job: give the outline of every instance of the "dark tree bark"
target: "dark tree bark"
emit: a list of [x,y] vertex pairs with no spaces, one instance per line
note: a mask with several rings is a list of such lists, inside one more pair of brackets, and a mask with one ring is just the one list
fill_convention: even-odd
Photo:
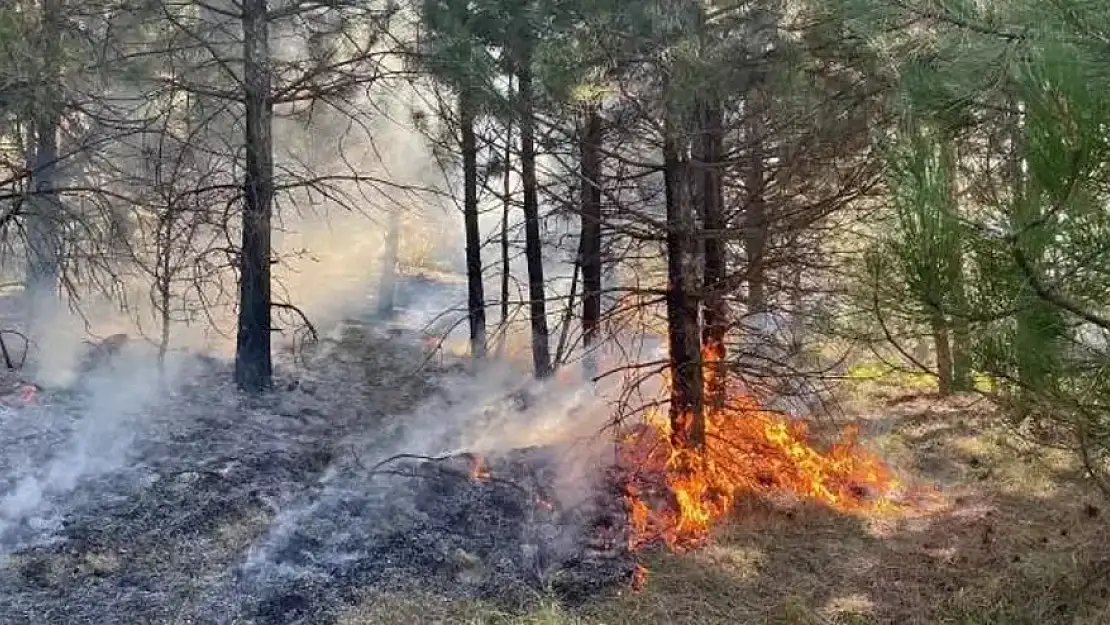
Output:
[[393,316],[395,311],[395,300],[397,277],[397,265],[399,257],[400,221],[400,213],[396,210],[391,210],[389,215],[384,250],[382,256],[382,271],[380,279],[377,312],[380,317],[389,318]]
[[[501,254],[500,312],[500,322],[503,326],[507,323],[509,315],[509,294],[511,271],[509,234],[509,219],[511,207],[511,186],[513,134],[513,129],[511,120],[506,123],[506,142],[504,156],[503,189],[503,201],[500,236]],[[512,78],[508,77],[509,89],[512,89]]]
[[34,152],[31,164],[31,181],[34,192],[29,203],[30,211],[27,222],[28,264],[26,289],[30,297],[30,319],[33,324],[46,301],[56,295],[60,277],[60,246],[59,227],[61,219],[61,206],[56,192],[57,164],[59,153],[58,135],[62,108],[59,80],[60,44],[62,29],[63,10],[60,0],[44,0],[42,7],[42,21],[39,33],[44,65],[45,99],[39,103],[34,116]]
[[242,10],[242,20],[244,40],[244,73],[246,140],[245,202],[242,218],[242,240],[240,258],[240,287],[235,379],[237,386],[243,391],[257,393],[272,388],[271,323],[271,225],[274,188],[273,182],[272,127],[273,105],[271,95],[270,54],[268,38],[267,0],[245,0]]
[[572,277],[566,307],[561,321],[554,359],[554,367],[558,368],[564,364],[567,350],[569,335],[574,316],[574,307],[577,297],[579,278],[581,272],[580,251],[572,270]]
[[953,391],[953,359],[948,324],[942,313],[936,311],[931,322],[931,328],[936,354],[936,363],[938,379],[938,391],[941,396],[950,396]]
[[548,324],[546,314],[546,300],[538,201],[538,184],[536,171],[535,128],[532,74],[532,40],[526,36],[520,45],[516,72],[519,102],[521,142],[521,162],[523,193],[523,208],[525,223],[525,250],[528,274],[534,376],[543,380],[552,374]]
[[484,358],[486,354],[486,325],[483,277],[483,267],[481,257],[481,236],[479,228],[478,197],[477,146],[475,132],[475,114],[473,98],[467,87],[460,89],[459,100],[459,112],[464,175],[464,204],[463,209],[466,239],[466,260],[468,280],[468,307],[471,353],[474,358]]
[[689,185],[689,163],[679,142],[676,131],[668,118],[663,147],[667,225],[668,288],[666,302],[672,378],[669,417],[672,428],[671,441],[675,449],[702,450],[706,442],[706,427],[703,402],[703,374],[700,350],[699,304],[692,288],[697,284],[695,219]]
[[746,143],[750,151],[745,185],[747,189],[747,202],[744,221],[744,241],[748,265],[746,273],[748,286],[747,301],[747,311],[749,315],[759,314],[767,311],[765,271],[765,261],[768,233],[765,187],[765,156],[763,143],[766,133],[762,117],[762,109],[757,103],[748,114]]
[[[725,338],[729,324],[725,292],[726,267],[722,240],[711,235],[704,241],[704,253],[702,355],[706,362],[705,383],[706,403],[710,410],[723,408],[725,401],[726,351]],[[720,107],[704,103],[698,107],[701,127],[697,157],[700,195],[700,205],[703,228],[712,233],[721,233],[724,229],[722,176],[719,170],[723,155],[723,121]]]
[[601,248],[601,165],[602,121],[596,105],[591,105],[586,109],[580,141],[580,171],[582,180],[580,248],[579,263],[582,273],[582,319],[585,377],[592,381],[597,375],[597,358],[595,353],[601,314],[602,265]]
[[[961,316],[952,320],[953,370],[953,390],[957,392],[969,392],[973,390],[974,386],[971,357],[969,350],[972,348],[970,326],[965,316],[967,308],[964,304],[956,314]],[[966,303],[966,296],[961,283],[953,297],[958,301],[962,300]]]

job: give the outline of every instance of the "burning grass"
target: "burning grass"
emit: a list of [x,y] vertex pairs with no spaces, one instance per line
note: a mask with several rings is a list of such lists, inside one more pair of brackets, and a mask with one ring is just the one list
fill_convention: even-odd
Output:
[[[671,422],[658,413],[649,413],[644,423],[622,434],[619,464],[628,471],[626,490],[636,548],[661,541],[672,549],[682,550],[703,543],[713,525],[729,514],[737,498],[745,494],[789,493],[845,511],[883,512],[896,507],[889,496],[899,485],[886,463],[858,444],[858,428],[847,427],[839,440],[823,451],[811,439],[806,422],[762,409],[754,399],[730,385],[724,405],[707,411],[704,418],[705,442],[702,446],[676,444]],[[719,383],[707,369],[706,395]],[[694,418],[681,414],[677,422],[689,424]]]
[[418,622],[471,624],[620,625],[663,623],[698,625],[859,625],[949,623],[964,625],[1093,625],[1110,622],[1110,552],[1103,504],[1076,479],[1075,466],[1057,455],[1025,446],[989,413],[981,413],[963,403],[924,400],[885,408],[860,423],[860,439],[914,479],[938,485],[940,496],[895,515],[846,514],[809,500],[774,498],[763,492],[737,494],[732,516],[717,520],[704,547],[679,553],[656,551],[643,555],[651,573],[641,593],[619,588],[574,609],[540,596],[532,607],[512,609],[481,601],[446,601],[408,593],[369,595],[339,621],[344,625],[358,625]]

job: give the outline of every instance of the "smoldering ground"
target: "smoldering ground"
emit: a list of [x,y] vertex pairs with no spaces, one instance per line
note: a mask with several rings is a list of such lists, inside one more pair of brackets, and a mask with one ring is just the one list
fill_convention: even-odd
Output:
[[[0,408],[0,622],[7,624],[128,623],[323,623],[361,588],[408,583],[517,600],[557,577],[561,558],[581,570],[571,547],[559,546],[581,533],[593,447],[559,457],[558,482],[525,487],[562,512],[539,520],[511,483],[537,480],[520,472],[443,497],[420,486],[430,477],[395,475],[414,468],[403,463],[373,468],[380,460],[403,452],[435,457],[480,449],[496,472],[505,463],[496,453],[594,430],[601,413],[578,410],[590,396],[561,391],[523,412],[503,398],[522,385],[527,376],[509,371],[467,371],[429,353],[418,332],[429,324],[465,333],[459,314],[440,315],[465,303],[464,283],[398,284],[400,337],[368,322],[342,323],[374,307],[366,298],[380,280],[385,209],[399,211],[411,230],[402,240],[402,264],[457,269],[462,263],[461,214],[434,192],[447,184],[421,135],[388,124],[374,128],[375,144],[355,137],[345,120],[317,120],[309,128],[278,122],[274,130],[291,154],[277,154],[283,179],[374,175],[395,184],[377,189],[340,182],[329,184],[329,201],[305,186],[278,197],[274,242],[284,262],[275,268],[275,298],[299,306],[320,329],[337,328],[313,353],[284,358],[272,396],[248,403],[233,390],[228,361],[234,307],[226,298],[172,323],[170,358],[162,373],[142,336],[155,336],[160,312],[152,309],[148,275],[120,271],[129,306],[123,315],[114,301],[92,310],[85,292],[83,318],[64,311],[39,324],[33,358],[36,378],[44,387],[35,404]],[[90,325],[97,336],[124,331],[136,337],[134,349],[100,372],[76,375]],[[620,558],[582,578],[603,583],[622,575]],[[120,142],[119,166],[141,161],[137,147]],[[462,486],[448,462],[430,481]],[[198,296],[190,284],[173,306],[191,310]],[[231,272],[203,289],[234,293]],[[295,316],[275,320],[285,330],[301,322]],[[434,248],[420,246],[434,232]],[[400,192],[403,185],[432,191]],[[137,257],[157,250],[131,249]],[[483,231],[497,228],[492,216]]]
[[[525,407],[511,396],[528,378],[510,370],[471,371],[449,361],[431,360],[417,332],[394,335],[375,322],[341,323],[296,370],[287,366],[275,393],[264,400],[245,401],[231,389],[229,363],[191,358],[174,363],[173,384],[151,382],[128,394],[123,386],[151,363],[140,355],[122,359],[100,385],[83,391],[44,390],[37,404],[4,411],[0,492],[0,622],[18,624],[110,622],[127,623],[326,623],[365,589],[412,585],[518,602],[555,587],[571,596],[622,580],[631,569],[616,532],[601,546],[595,527],[597,517],[622,512],[619,495],[601,492],[590,479],[605,462],[604,446],[590,446],[605,408],[579,389],[528,391],[544,399]],[[496,481],[469,481],[462,452],[477,450],[486,456]],[[431,463],[407,459],[378,464],[399,453],[449,458]],[[563,447],[520,451],[520,447],[556,441]]]

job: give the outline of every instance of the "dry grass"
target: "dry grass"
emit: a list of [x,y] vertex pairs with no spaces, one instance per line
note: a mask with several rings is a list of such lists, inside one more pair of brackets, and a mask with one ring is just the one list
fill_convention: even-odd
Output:
[[540,597],[531,609],[511,610],[477,602],[453,602],[420,595],[370,595],[340,621],[343,625],[422,623],[572,625],[720,624],[845,625],[947,623],[962,625],[1090,625],[1110,623],[1110,544],[1103,501],[1083,486],[1067,456],[1025,446],[985,413],[964,403],[923,399],[883,408],[869,422],[870,439],[910,481],[919,482],[930,495],[905,512],[883,518],[856,517],[805,504],[754,500],[742,501],[732,519],[718,530],[712,547],[684,555],[656,554],[646,557],[651,572],[646,590],[635,594],[626,589],[570,609]]

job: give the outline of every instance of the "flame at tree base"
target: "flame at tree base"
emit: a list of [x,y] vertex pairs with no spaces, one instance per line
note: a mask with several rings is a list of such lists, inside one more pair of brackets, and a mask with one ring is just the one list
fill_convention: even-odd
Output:
[[739,495],[746,493],[790,493],[846,511],[876,511],[895,508],[887,496],[898,485],[889,468],[878,457],[857,445],[857,427],[847,427],[838,442],[822,451],[810,442],[807,424],[760,408],[750,396],[731,397],[726,408],[711,411],[706,418],[707,437],[703,448],[675,448],[671,441],[669,422],[660,415],[648,415],[647,422],[625,433],[619,446],[620,464],[628,473],[625,495],[629,506],[632,529],[631,545],[635,550],[658,541],[677,551],[703,544],[715,522],[728,514]]

